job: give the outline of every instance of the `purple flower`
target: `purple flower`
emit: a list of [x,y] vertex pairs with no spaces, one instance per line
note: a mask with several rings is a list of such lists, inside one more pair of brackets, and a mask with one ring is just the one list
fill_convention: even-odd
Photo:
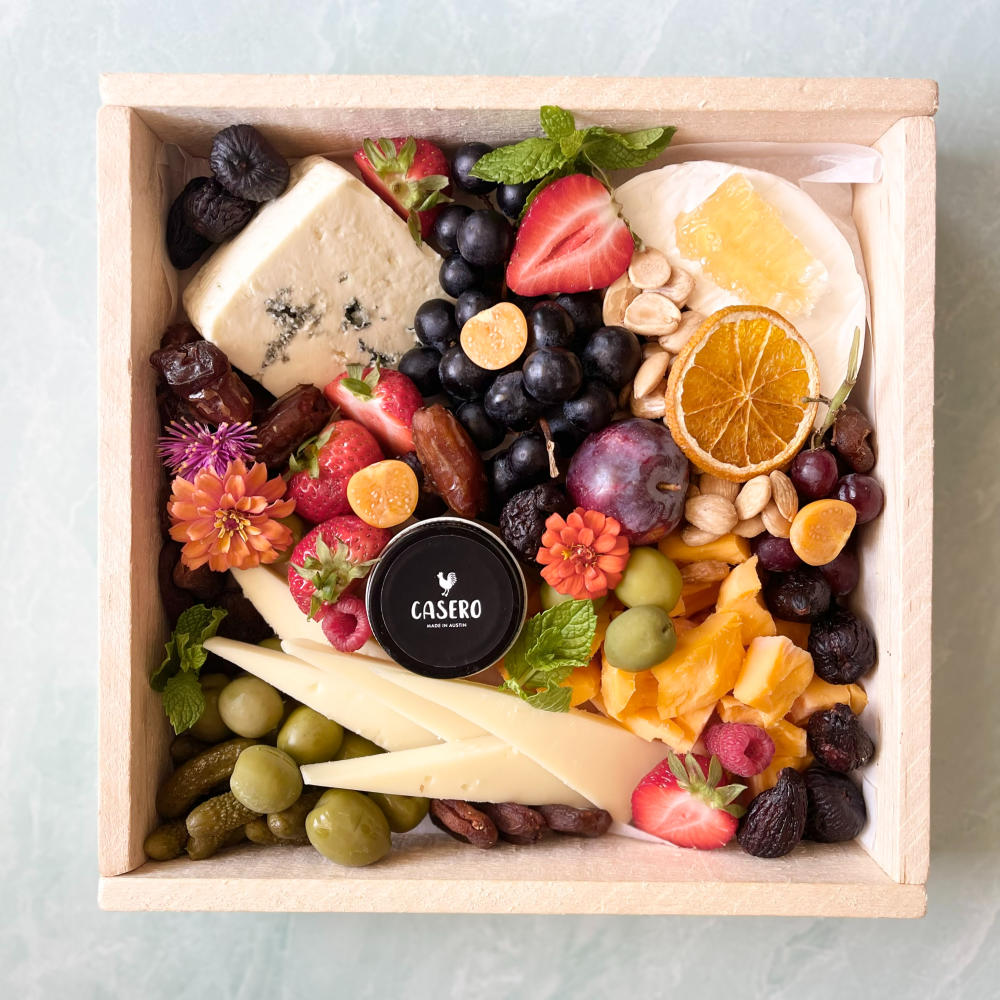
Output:
[[205,469],[211,470],[220,477],[224,475],[230,462],[250,460],[258,448],[254,427],[248,423],[220,423],[214,432],[207,425],[184,420],[171,422],[158,444],[158,453],[173,474],[186,477]]

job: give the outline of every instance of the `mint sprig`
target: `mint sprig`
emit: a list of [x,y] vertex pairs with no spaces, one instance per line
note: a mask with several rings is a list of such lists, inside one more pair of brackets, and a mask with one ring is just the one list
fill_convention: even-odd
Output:
[[223,609],[198,604],[184,611],[179,617],[171,637],[165,644],[165,658],[150,676],[150,686],[162,695],[164,711],[177,734],[189,729],[199,717],[206,706],[198,677],[208,655],[202,644],[215,635],[220,623],[228,613]]
[[540,121],[546,137],[533,137],[512,145],[500,147],[479,159],[471,171],[472,175],[484,180],[507,184],[520,184],[537,181],[525,205],[525,212],[540,191],[552,181],[572,173],[584,173],[598,178],[610,190],[612,186],[606,171],[639,167],[653,159],[667,148],[676,130],[673,126],[659,126],[626,133],[621,133],[599,126],[577,130],[573,114],[555,105],[546,105],[540,109]]
[[565,712],[570,708],[571,690],[561,685],[575,668],[588,664],[591,658],[591,648],[598,621],[591,600],[575,600],[564,602],[527,620],[512,648],[504,657],[504,667],[508,677],[499,687],[518,696],[535,707],[547,711]]

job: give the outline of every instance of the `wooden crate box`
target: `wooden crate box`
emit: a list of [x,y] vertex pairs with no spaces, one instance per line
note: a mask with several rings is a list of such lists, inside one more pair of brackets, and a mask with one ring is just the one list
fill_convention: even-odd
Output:
[[[101,571],[99,867],[101,905],[110,909],[589,913],[786,914],[913,917],[925,912],[929,803],[934,229],[936,84],[920,80],[499,78],[109,75],[102,80],[103,107],[98,118]],[[146,679],[166,636],[156,586],[159,476],[154,376],[146,360],[177,306],[160,257],[166,204],[157,162],[166,142],[205,156],[215,131],[236,121],[259,125],[285,155],[348,153],[363,136],[418,134],[452,145],[467,138],[506,143],[536,132],[539,105],[558,103],[589,121],[629,130],[667,122],[679,126],[675,144],[723,140],[838,141],[871,145],[884,157],[882,181],[857,187],[854,210],[870,281],[873,339],[859,396],[875,422],[886,503],[883,516],[864,533],[862,583],[855,598],[879,637],[879,668],[866,682],[871,701],[864,719],[876,735],[879,755],[863,776],[873,821],[862,843],[803,845],[783,860],[756,860],[734,847],[716,852],[683,851],[616,837],[584,842],[562,837],[526,849],[479,852],[438,836],[409,835],[404,849],[369,869],[339,869],[310,848],[236,849],[207,860],[144,864],[142,841],[155,822],[154,791],[168,770],[168,726]]]

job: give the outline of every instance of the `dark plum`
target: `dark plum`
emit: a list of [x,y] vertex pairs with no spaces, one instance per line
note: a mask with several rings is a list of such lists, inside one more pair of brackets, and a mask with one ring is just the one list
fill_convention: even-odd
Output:
[[426,301],[419,306],[414,317],[414,330],[419,341],[426,346],[431,347],[443,354],[458,341],[460,331],[456,322],[454,306],[446,300],[438,298]]
[[455,411],[455,416],[465,428],[473,442],[480,451],[488,451],[500,445],[506,435],[505,429],[489,418],[481,401],[470,401],[461,404]]
[[602,381],[617,393],[633,378],[642,361],[642,349],[636,335],[622,326],[600,327],[590,337],[580,355],[585,375]]
[[481,398],[487,390],[494,378],[495,373],[482,368],[470,360],[459,345],[447,350],[442,356],[439,368],[439,376],[442,387],[453,398],[461,400],[472,400]]
[[465,205],[451,203],[445,205],[440,211],[435,220],[432,230],[432,240],[444,254],[458,253],[458,231],[465,219],[472,213],[472,209]]
[[526,349],[528,353],[542,348],[553,347],[571,349],[576,336],[573,322],[568,312],[553,301],[543,301],[535,305],[527,315],[528,340]]
[[442,390],[439,375],[439,367],[441,359],[440,353],[435,348],[424,346],[417,346],[408,351],[399,361],[398,370],[410,378],[424,397],[434,396]]
[[611,423],[617,404],[617,399],[614,393],[602,382],[594,380],[585,383],[580,394],[563,404],[563,412],[566,420],[575,427],[586,433],[592,433],[602,429]]
[[789,470],[789,476],[798,493],[807,500],[816,500],[828,497],[838,478],[838,470],[836,458],[831,452],[821,449],[800,451],[794,459]]
[[785,621],[816,622],[828,611],[832,595],[830,585],[820,571],[812,568],[805,568],[771,576],[764,588],[764,599],[768,608],[774,616]]
[[481,272],[458,253],[450,255],[443,260],[439,270],[439,283],[442,289],[449,295],[456,298],[463,293],[477,288],[482,278]]
[[497,212],[486,209],[471,212],[464,220],[458,231],[457,241],[459,253],[469,262],[480,267],[491,267],[503,263],[510,255],[514,241],[514,233],[510,222]]
[[583,377],[582,367],[579,358],[569,350],[556,347],[547,347],[533,351],[525,360],[522,369],[525,389],[538,401],[545,404],[554,404],[572,399],[578,392],[582,385]]
[[460,146],[456,151],[452,160],[452,178],[455,184],[459,189],[471,194],[485,195],[491,192],[497,186],[495,182],[485,180],[471,175],[471,171],[480,158],[492,151],[492,147],[485,143],[479,142],[469,142]]
[[884,499],[882,487],[877,480],[870,476],[859,473],[850,473],[839,480],[833,495],[836,499],[844,501],[852,505],[857,513],[857,525],[865,524],[875,519],[882,510]]

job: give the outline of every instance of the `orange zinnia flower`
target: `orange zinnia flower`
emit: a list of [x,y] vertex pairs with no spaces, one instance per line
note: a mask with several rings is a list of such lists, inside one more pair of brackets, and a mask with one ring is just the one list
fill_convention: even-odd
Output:
[[629,548],[627,538],[620,536],[621,526],[617,520],[595,511],[577,508],[565,520],[558,514],[551,515],[545,522],[546,527],[536,559],[543,567],[541,574],[544,580],[558,592],[576,599],[595,599],[603,596],[620,582],[628,557]]
[[173,491],[167,506],[172,522],[170,536],[177,541],[185,542],[181,555],[182,562],[190,569],[196,569],[207,563],[213,571],[223,572],[231,568],[245,569],[274,561],[293,541],[291,530],[277,519],[290,515],[295,507],[294,499],[282,500],[286,485],[281,476],[268,480],[266,464],[256,462],[249,471],[241,460],[229,462],[222,477],[210,469],[200,470],[192,482],[178,476],[171,485]]

